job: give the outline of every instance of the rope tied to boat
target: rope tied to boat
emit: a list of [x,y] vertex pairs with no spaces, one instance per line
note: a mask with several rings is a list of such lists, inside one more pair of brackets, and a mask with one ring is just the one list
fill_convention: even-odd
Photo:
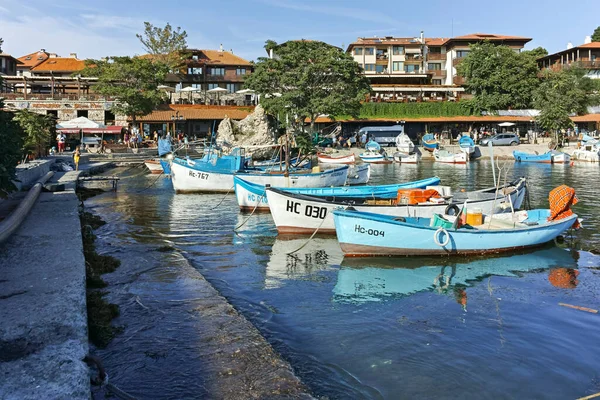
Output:
[[234,189],[235,185],[234,185],[227,191],[225,195],[217,205],[212,208],[209,209],[212,210],[213,210],[220,206],[227,197],[231,192]]
[[240,228],[247,223],[250,218],[254,213],[258,207],[260,203],[265,196],[265,194],[261,194],[257,199],[257,201],[252,211],[248,217],[240,224],[238,225],[233,229],[234,231]]
[[320,224],[316,229],[305,243],[297,249],[290,252],[286,253],[287,255],[291,255],[299,251],[303,248],[313,239],[316,234],[320,229],[324,223],[325,222],[325,218],[324,217]]

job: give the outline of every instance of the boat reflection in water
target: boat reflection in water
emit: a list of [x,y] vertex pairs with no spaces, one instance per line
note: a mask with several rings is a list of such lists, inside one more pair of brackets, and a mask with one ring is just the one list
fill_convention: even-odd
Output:
[[279,236],[275,241],[272,247],[270,258],[267,264],[265,280],[265,289],[277,288],[283,286],[285,280],[314,280],[323,279],[319,272],[335,270],[343,258],[343,254],[336,238],[326,237],[315,237],[311,240],[305,237],[301,238],[288,238]]
[[466,308],[466,288],[489,276],[518,276],[518,272],[538,271],[551,268],[549,279],[554,286],[554,281],[560,280],[564,285],[559,287],[576,287],[576,260],[569,251],[554,247],[510,256],[453,259],[441,258],[409,258],[403,259],[381,258],[370,259],[346,258],[342,261],[336,284],[333,291],[335,301],[356,303],[378,301],[429,291],[454,295],[457,302]]

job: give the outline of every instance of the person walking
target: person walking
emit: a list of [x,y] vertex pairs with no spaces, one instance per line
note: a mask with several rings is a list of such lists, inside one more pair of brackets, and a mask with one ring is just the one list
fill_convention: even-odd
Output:
[[75,165],[75,170],[77,171],[78,169],[80,158],[81,153],[80,148],[81,147],[77,146],[76,145],[75,150],[73,153],[73,158]]
[[59,153],[63,153],[65,149],[66,140],[66,136],[62,132],[58,134],[56,138],[58,146],[58,151]]

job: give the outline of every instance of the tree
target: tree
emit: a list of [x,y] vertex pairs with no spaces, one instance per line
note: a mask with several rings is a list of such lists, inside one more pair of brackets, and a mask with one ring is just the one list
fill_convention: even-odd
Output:
[[170,70],[174,70],[181,66],[187,55],[185,54],[187,46],[186,37],[187,39],[187,33],[179,27],[174,31],[168,22],[164,28],[159,28],[154,26],[148,22],[144,22],[145,28],[143,34],[135,34],[140,41],[147,52],[152,55],[154,59],[168,65]]
[[6,197],[7,194],[17,189],[12,182],[15,178],[16,167],[21,158],[22,140],[22,131],[17,123],[13,121],[12,114],[2,110],[4,106],[3,102],[0,98],[0,143],[3,143],[0,147],[0,197]]
[[599,25],[594,31],[591,37],[593,43],[594,42],[600,42],[600,26]]
[[93,87],[95,91],[106,96],[111,96],[117,99],[111,108],[113,112],[131,117],[135,124],[136,117],[146,115],[153,111],[155,107],[163,102],[165,94],[156,88],[163,82],[169,67],[164,63],[140,57],[110,57],[103,60],[87,60],[85,69],[80,73],[84,76],[98,77],[98,83]]
[[544,57],[548,55],[548,51],[544,48],[542,47],[538,47],[531,50],[526,50],[521,52],[522,55],[527,55],[531,56],[536,60],[539,58]]
[[595,87],[594,82],[586,76],[586,70],[576,64],[560,70],[544,70],[541,83],[534,94],[535,100],[535,105],[540,111],[537,121],[542,128],[555,133],[557,144],[562,141],[559,134],[562,129],[566,129],[574,125],[569,115],[576,114],[583,114],[587,112],[587,107],[596,103],[599,99],[594,93]]
[[471,104],[477,110],[493,111],[501,109],[518,108],[530,108],[532,104],[532,94],[539,84],[538,74],[539,70],[535,58],[528,54],[518,53],[507,46],[498,46],[486,41],[471,45],[469,54],[465,57],[457,67],[458,74],[466,79],[466,89],[474,95]]
[[46,151],[50,144],[51,139],[56,133],[55,128],[56,122],[52,116],[40,114],[26,110],[20,110],[15,113],[13,120],[18,123],[23,133],[23,141],[22,152],[24,159],[31,155],[36,158],[46,155]]
[[266,110],[274,115],[287,115],[291,120],[291,126],[295,128],[304,124],[305,119],[309,118],[312,134],[316,118],[321,114],[358,116],[361,102],[369,91],[370,87],[359,66],[350,55],[338,48],[319,41],[302,41],[289,41],[279,45],[272,41],[267,41],[265,46],[267,50],[273,50],[276,56],[272,58],[259,58],[254,71],[245,81],[245,87],[253,90],[261,95],[261,103]]

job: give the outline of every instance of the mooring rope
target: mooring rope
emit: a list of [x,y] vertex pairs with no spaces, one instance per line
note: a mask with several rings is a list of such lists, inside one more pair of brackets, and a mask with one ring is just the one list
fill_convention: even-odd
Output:
[[263,193],[257,200],[257,202],[254,208],[248,217],[240,224],[233,229],[234,231],[246,224],[250,218],[254,213],[258,207],[261,201],[265,195]]
[[213,210],[220,206],[228,195],[229,195],[234,188],[235,185],[229,189],[226,193],[225,195],[218,204],[214,207],[209,210]]
[[136,193],[140,193],[143,192],[153,186],[163,175],[162,173],[160,174],[158,174],[157,178],[149,185],[146,187],[136,192]]
[[322,226],[325,221],[325,219],[324,217],[322,221],[320,224],[316,229],[305,243],[297,249],[291,252],[286,253],[287,255],[291,255],[297,252],[306,246],[313,238]]

